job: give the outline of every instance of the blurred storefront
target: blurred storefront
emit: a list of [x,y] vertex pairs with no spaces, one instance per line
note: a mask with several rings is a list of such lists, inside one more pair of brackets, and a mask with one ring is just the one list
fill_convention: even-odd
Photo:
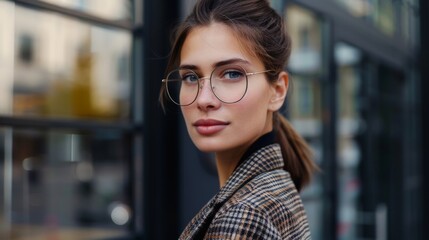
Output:
[[276,1],[279,11],[284,13],[294,45],[288,69],[293,79],[292,91],[286,113],[297,128],[313,147],[318,164],[322,167],[322,172],[318,174],[310,187],[302,193],[309,216],[313,239],[424,239],[422,228],[424,220],[421,212],[423,205],[423,186],[420,126],[421,120],[418,69],[419,29],[418,1],[348,0],[323,1],[297,0],[293,1]]
[[[212,156],[198,152],[188,138],[178,109],[171,105],[163,112],[157,99],[169,48],[170,32],[176,22],[190,10],[193,0],[172,1],[164,0],[0,0],[0,239],[10,240],[43,239],[175,239],[188,221],[215,193],[218,187]],[[420,7],[429,7],[414,0],[271,0],[273,7],[284,16],[293,41],[293,49],[288,68],[292,83],[284,113],[313,148],[316,162],[322,169],[302,195],[309,218],[313,239],[394,239],[425,239],[423,229],[428,223],[424,178],[423,174],[426,167],[423,136],[428,129],[424,105],[429,100],[423,93],[423,77],[428,75],[420,61],[425,58],[419,55],[422,39],[428,40],[429,34],[420,30],[424,19],[419,17]]]
[[0,112],[1,116],[0,135],[0,173],[1,183],[0,239],[96,239],[127,235],[132,214],[130,173],[131,159],[130,145],[131,139],[129,121],[131,114],[131,96],[132,23],[131,2],[119,0],[113,1],[71,1],[47,0],[43,1],[0,1]]

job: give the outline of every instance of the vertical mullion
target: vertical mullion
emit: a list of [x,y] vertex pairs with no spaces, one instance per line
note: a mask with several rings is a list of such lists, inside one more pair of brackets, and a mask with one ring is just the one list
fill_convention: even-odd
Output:
[[421,138],[422,154],[420,158],[422,162],[421,175],[423,201],[423,220],[421,232],[427,234],[421,239],[428,239],[427,226],[429,226],[429,204],[427,204],[429,201],[429,174],[427,174],[429,171],[429,137],[429,113],[428,109],[429,103],[429,96],[427,93],[427,89],[429,89],[429,82],[427,81],[429,78],[429,47],[427,43],[429,40],[429,15],[427,14],[429,10],[429,2],[426,0],[420,0],[420,10],[419,14],[420,20],[420,64],[421,74],[420,79],[421,103],[420,107],[421,121]]
[[144,57],[143,90],[143,113],[144,125],[143,148],[143,192],[144,196],[143,207],[143,215],[144,235],[146,239],[178,239],[178,165],[179,159],[178,124],[179,120],[178,116],[169,112],[165,115],[159,105],[159,92],[169,50],[171,31],[179,15],[179,0],[174,1],[162,0],[157,1],[147,0],[144,4],[144,21],[145,31],[144,46],[141,53]]
[[3,182],[4,180],[4,208],[3,210],[5,219],[3,229],[6,234],[9,235],[11,234],[11,230],[13,201],[12,189],[13,181],[13,154],[12,156],[13,148],[13,132],[12,128],[5,128],[3,132],[4,132],[4,177]]
[[[130,0],[133,9],[132,16],[132,21],[134,26],[134,30],[132,33],[132,37],[131,76],[131,94],[130,98],[131,106],[130,105],[131,112],[130,119],[134,126],[143,126],[143,74],[144,70],[143,57],[143,12],[143,0]],[[140,127],[130,134],[130,166],[129,170],[131,174],[129,177],[131,188],[130,196],[132,200],[131,204],[134,214],[130,228],[135,239],[139,239],[143,238],[144,226],[144,221],[143,217],[144,211],[144,195],[142,185],[144,181],[143,171],[144,167],[143,156],[143,137],[144,135],[143,128]]]
[[325,20],[322,26],[324,59],[328,59],[324,63],[323,69],[328,69],[323,73],[322,86],[322,100],[323,108],[322,112],[323,126],[323,164],[324,162],[323,169],[327,172],[324,183],[324,189],[326,198],[326,202],[324,211],[324,215],[327,216],[325,224],[325,234],[324,239],[336,239],[338,217],[338,196],[337,163],[336,144],[337,138],[336,134],[337,116],[337,82],[336,67],[333,53],[336,39],[335,40],[334,30],[332,27],[332,22]]

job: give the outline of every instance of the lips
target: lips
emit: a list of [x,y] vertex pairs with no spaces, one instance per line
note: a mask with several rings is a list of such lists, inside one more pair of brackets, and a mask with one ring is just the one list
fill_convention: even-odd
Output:
[[199,134],[204,135],[212,135],[217,133],[221,131],[229,125],[229,122],[226,122],[213,119],[201,119],[197,121],[193,124]]

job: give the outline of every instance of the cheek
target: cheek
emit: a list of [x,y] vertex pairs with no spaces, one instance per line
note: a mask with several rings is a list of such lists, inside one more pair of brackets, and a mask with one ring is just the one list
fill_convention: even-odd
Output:
[[254,112],[258,111],[258,114],[260,114],[260,111],[268,111],[269,101],[270,97],[270,93],[269,89],[268,84],[262,84],[256,85],[251,88],[250,88],[244,98],[239,103],[241,102],[245,108],[249,108],[249,111]]
[[249,94],[249,96],[244,98],[234,106],[233,106],[236,118],[240,120],[239,122],[243,127],[256,127],[265,124],[268,108],[267,100],[265,96],[253,96]]
[[191,114],[192,112],[189,106],[187,107],[182,107],[181,109],[182,115],[184,119],[186,124],[188,125],[188,121],[190,121]]

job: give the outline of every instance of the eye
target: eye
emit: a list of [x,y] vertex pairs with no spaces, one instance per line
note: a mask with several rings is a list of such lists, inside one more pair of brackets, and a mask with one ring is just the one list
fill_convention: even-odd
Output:
[[198,83],[198,79],[199,79],[198,75],[194,74],[196,73],[190,72],[186,72],[188,73],[181,74],[181,77],[182,81],[188,84],[194,84]]
[[222,75],[221,78],[225,80],[240,80],[244,78],[245,74],[243,71],[235,69],[227,69],[229,70],[225,70]]
[[229,71],[225,73],[224,77],[227,78],[236,79],[234,78],[239,78],[243,76],[243,73],[239,71],[235,70],[229,70]]

